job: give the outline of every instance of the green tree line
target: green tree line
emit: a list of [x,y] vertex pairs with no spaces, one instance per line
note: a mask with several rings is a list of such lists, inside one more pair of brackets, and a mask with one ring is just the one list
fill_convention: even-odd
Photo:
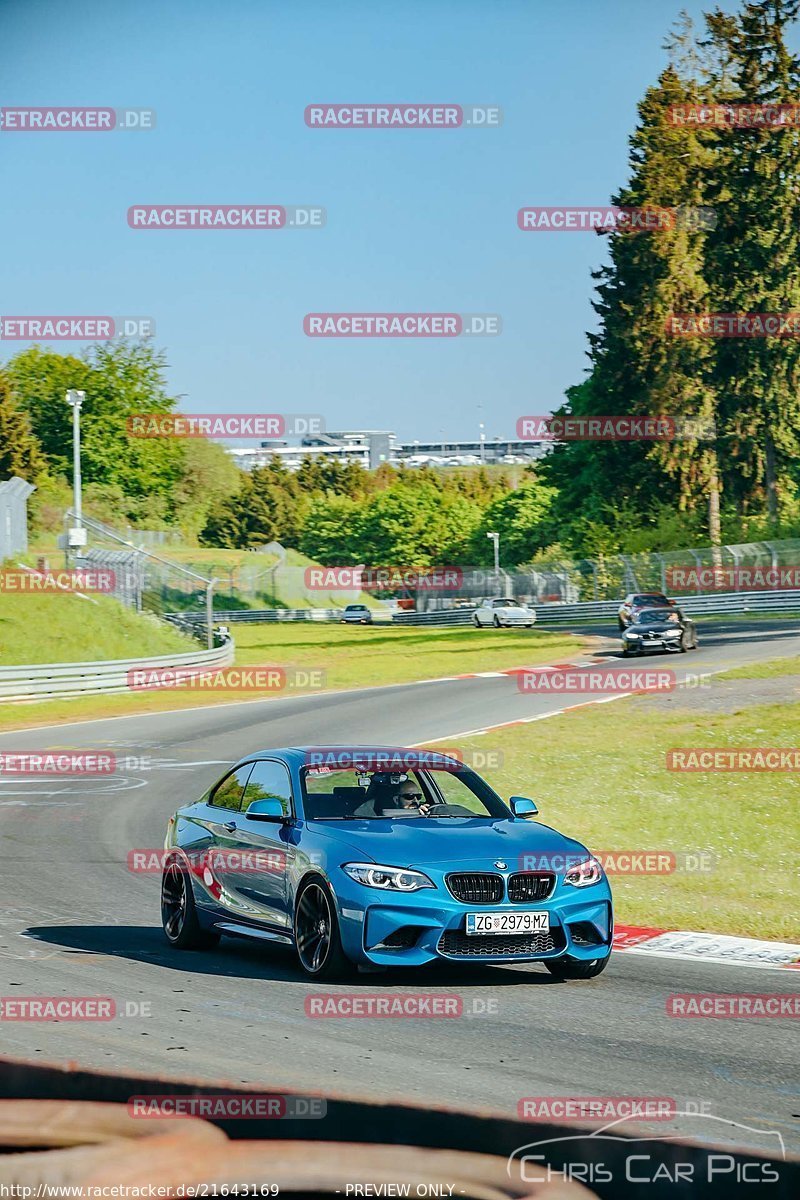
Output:
[[685,15],[667,43],[668,64],[638,106],[638,124],[630,140],[630,179],[612,200],[617,205],[672,210],[677,219],[661,232],[614,231],[609,237],[609,261],[595,273],[598,330],[589,336],[589,377],[568,391],[561,415],[663,414],[699,428],[713,422],[717,436],[634,443],[564,443],[548,459],[544,477],[557,491],[554,512],[564,542],[588,550],[619,543],[622,528],[659,529],[668,538],[672,514],[680,514],[684,543],[735,540],[798,529],[800,338],[683,336],[668,332],[673,314],[800,312],[800,129],[797,124],[741,127],[674,119],[694,106],[800,104],[800,63],[786,46],[786,31],[798,14],[798,0],[753,0],[734,15],[713,11],[698,32]]

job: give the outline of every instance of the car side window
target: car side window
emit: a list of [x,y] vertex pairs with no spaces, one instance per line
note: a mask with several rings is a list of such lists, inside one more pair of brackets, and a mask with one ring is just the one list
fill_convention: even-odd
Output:
[[242,798],[253,764],[248,762],[225,777],[216,785],[209,799],[209,803],[214,806],[239,811]]
[[243,809],[245,813],[250,804],[257,800],[268,799],[277,799],[281,801],[284,816],[292,816],[292,802],[291,783],[288,770],[284,764],[275,760],[260,760],[255,763],[244,793]]

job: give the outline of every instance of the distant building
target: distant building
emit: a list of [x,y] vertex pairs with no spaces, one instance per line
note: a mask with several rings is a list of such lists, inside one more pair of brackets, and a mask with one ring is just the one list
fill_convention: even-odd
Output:
[[549,448],[550,443],[496,438],[489,440],[451,440],[398,442],[394,432],[375,430],[347,430],[304,436],[299,444],[291,445],[284,441],[262,441],[259,447],[228,449],[238,464],[247,470],[266,465],[276,456],[289,470],[296,470],[304,460],[334,460],[344,462],[357,462],[366,469],[373,470],[385,462],[415,466],[463,466],[481,464],[526,464],[542,456]]
[[398,444],[396,448],[397,461],[413,465],[422,465],[425,461],[432,466],[443,465],[449,466],[504,463],[527,463],[541,457],[549,447],[549,442],[494,438],[490,440],[451,440],[443,439],[425,442],[418,440]]
[[13,477],[0,483],[0,561],[13,555],[26,553],[28,548],[27,500],[35,487],[18,477]]

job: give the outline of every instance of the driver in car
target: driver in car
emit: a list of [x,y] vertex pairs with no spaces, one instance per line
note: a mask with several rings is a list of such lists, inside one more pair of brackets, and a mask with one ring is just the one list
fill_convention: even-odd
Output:
[[427,816],[432,806],[426,800],[418,785],[414,780],[408,778],[397,786],[387,808],[415,809]]
[[396,781],[387,778],[382,774],[376,774],[372,777],[364,802],[353,814],[355,818],[381,816],[400,810],[416,810],[422,815],[428,815],[431,806],[427,803],[418,785],[408,776]]

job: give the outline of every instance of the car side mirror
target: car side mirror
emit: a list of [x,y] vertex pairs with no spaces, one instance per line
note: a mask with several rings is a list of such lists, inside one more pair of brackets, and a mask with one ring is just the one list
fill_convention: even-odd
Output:
[[253,801],[245,812],[246,817],[254,820],[269,821],[282,821],[286,819],[283,805],[278,798],[267,798]]
[[534,801],[528,798],[517,796],[510,797],[511,808],[515,816],[522,817],[534,816],[538,814],[538,808]]

